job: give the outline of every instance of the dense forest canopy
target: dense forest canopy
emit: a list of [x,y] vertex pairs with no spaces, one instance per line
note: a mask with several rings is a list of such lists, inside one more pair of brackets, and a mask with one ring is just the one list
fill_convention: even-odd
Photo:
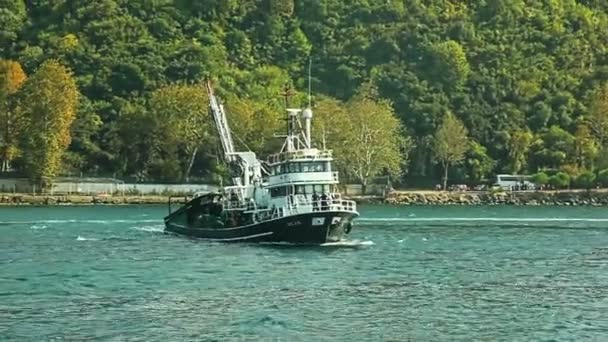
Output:
[[[178,181],[193,178],[212,180],[224,171],[217,159],[217,140],[209,129],[209,122],[196,117],[200,109],[194,101],[206,100],[200,81],[211,77],[231,113],[234,129],[246,145],[263,154],[275,147],[272,134],[282,129],[283,100],[279,95],[286,84],[306,93],[309,56],[312,62],[313,105],[334,104],[352,116],[357,107],[349,106],[366,83],[376,88],[375,106],[391,105],[387,115],[397,117],[402,124],[398,129],[408,148],[400,151],[408,163],[396,160],[389,169],[377,171],[395,174],[393,165],[402,164],[401,180],[438,182],[445,172],[433,152],[435,136],[447,112],[466,126],[468,146],[462,161],[452,166],[454,182],[478,182],[496,173],[534,173],[540,170],[567,173],[573,177],[608,168],[608,2],[595,0],[390,0],[386,1],[290,0],[28,0],[0,0],[0,59],[16,62],[29,78],[49,59],[71,69],[80,94],[68,152],[63,154],[62,173],[130,177],[140,180]],[[5,114],[19,106],[9,88],[4,85],[0,91],[0,108]],[[28,163],[20,152],[11,154],[13,168],[24,168]],[[0,135],[3,151],[13,151],[11,134]],[[299,92],[291,102],[306,104],[306,95]],[[397,144],[387,150],[399,151]]]

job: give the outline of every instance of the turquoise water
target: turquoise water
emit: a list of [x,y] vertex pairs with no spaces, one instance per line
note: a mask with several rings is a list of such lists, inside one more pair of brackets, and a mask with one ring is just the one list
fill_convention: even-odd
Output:
[[0,341],[86,340],[195,341],[327,341],[409,341],[605,341],[608,337],[608,209],[598,208],[544,207],[415,207],[365,206],[348,242],[337,246],[305,247],[211,243],[162,234],[162,219],[166,207],[107,207],[0,208]]

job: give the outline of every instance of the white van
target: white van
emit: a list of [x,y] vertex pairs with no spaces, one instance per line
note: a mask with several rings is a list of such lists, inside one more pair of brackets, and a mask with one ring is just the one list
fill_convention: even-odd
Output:
[[525,175],[516,175],[500,174],[496,176],[496,183],[493,185],[500,187],[505,190],[535,190],[537,185],[530,181],[531,176]]

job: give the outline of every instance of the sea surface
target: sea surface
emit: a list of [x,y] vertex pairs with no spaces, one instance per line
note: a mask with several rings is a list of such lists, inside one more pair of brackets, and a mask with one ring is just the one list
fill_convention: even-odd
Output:
[[361,216],[346,242],[317,247],[214,243],[163,234],[162,218],[168,210],[163,206],[40,207],[0,208],[0,341],[84,341],[95,340],[122,341],[608,341],[608,209],[584,207],[401,207],[368,205],[360,207]]

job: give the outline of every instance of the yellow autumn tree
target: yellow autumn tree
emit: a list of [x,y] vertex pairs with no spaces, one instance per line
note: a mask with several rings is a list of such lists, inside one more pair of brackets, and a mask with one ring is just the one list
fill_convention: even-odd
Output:
[[448,171],[450,166],[460,163],[465,159],[466,153],[469,146],[468,131],[462,122],[449,111],[444,116],[443,121],[436,132],[434,137],[433,154],[436,162],[441,163],[444,173],[442,181],[444,190],[447,190]]
[[345,132],[351,132],[350,129],[351,124],[346,106],[343,102],[329,97],[324,97],[314,102],[316,103],[313,107],[312,132],[312,139],[315,147],[320,148],[325,147],[332,150],[336,158],[334,163],[343,175],[349,168],[349,162],[342,157],[345,153],[344,149],[349,147],[345,142]]
[[386,101],[379,98],[375,90],[371,84],[366,84],[359,89],[359,93],[345,104],[337,100],[325,98],[318,101],[314,107],[313,128],[313,137],[317,144],[324,139],[328,148],[334,150],[337,166],[342,174],[360,183],[363,187],[363,192],[373,177],[383,174],[399,176],[406,165],[408,153],[411,147],[411,140],[407,137],[400,121],[395,115],[391,105]]
[[208,106],[209,102],[207,93],[203,85],[169,85],[155,91],[152,95],[150,102],[151,113],[157,124],[156,126],[159,131],[157,135],[160,144],[167,146],[172,145],[183,150],[188,157],[187,160],[180,161],[184,179],[188,180],[189,175],[200,147],[210,142],[211,119],[208,113]]
[[396,116],[390,103],[386,100],[380,99],[373,89],[367,89],[364,85],[357,96],[347,102],[347,110],[349,115],[350,133],[346,134],[347,139],[343,140],[344,147],[342,151],[344,160],[350,167],[346,170],[346,174],[357,180],[363,187],[364,194],[365,188],[372,178],[384,174],[398,178],[405,169],[412,143],[400,121]]
[[57,60],[50,60],[43,63],[38,69],[24,84],[20,97],[20,108],[28,135],[22,136],[23,156],[26,171],[31,181],[42,189],[48,189],[61,169],[62,156],[71,142],[70,128],[76,116],[79,94],[77,86],[70,69],[62,65]]
[[14,61],[6,60],[0,60],[0,158],[1,162],[0,171],[4,172],[10,170],[12,161],[16,158],[19,153],[17,141],[20,134],[23,128],[19,119],[15,104],[15,95],[18,91],[26,79],[26,75],[22,69],[20,64]]
[[277,146],[272,144],[281,141],[274,138],[274,134],[281,133],[280,128],[282,124],[282,115],[286,112],[277,110],[274,107],[263,101],[257,101],[247,98],[237,98],[233,96],[227,96],[226,109],[229,123],[236,146],[247,145],[243,147],[249,149],[263,156],[276,150]]

